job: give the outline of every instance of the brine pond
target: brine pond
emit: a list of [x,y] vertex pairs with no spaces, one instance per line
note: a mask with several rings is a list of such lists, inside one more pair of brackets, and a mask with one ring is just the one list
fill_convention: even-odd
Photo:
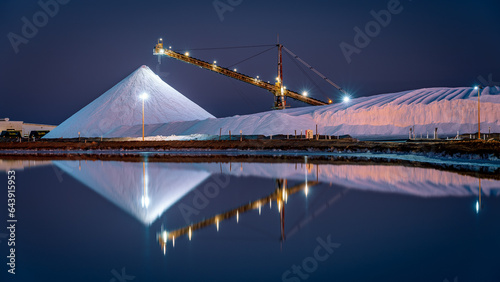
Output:
[[[406,163],[362,161],[347,158],[320,160],[307,154],[291,159],[218,159],[201,155],[193,159],[151,160],[146,153],[143,158],[122,161],[104,159],[21,159],[0,159],[4,190],[1,195],[3,227],[0,231],[2,266],[2,281],[324,281],[500,281],[499,255],[500,251],[500,182],[498,161],[489,162],[486,166],[477,161],[439,167],[416,161]],[[15,255],[14,264],[9,265],[12,261],[12,247]],[[13,266],[15,274],[9,273]]]

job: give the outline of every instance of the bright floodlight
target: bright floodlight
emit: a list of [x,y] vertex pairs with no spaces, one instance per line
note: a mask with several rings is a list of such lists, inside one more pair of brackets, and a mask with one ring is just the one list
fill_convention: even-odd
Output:
[[143,93],[139,96],[142,100],[146,100],[149,96],[147,93]]
[[349,103],[350,99],[348,96],[344,96],[343,98],[343,102],[347,103],[348,101]]
[[478,90],[478,86],[474,86],[474,89],[477,90]]
[[303,96],[307,96],[308,94],[307,90],[306,92],[305,90],[302,94]]
[[185,56],[189,56],[189,52],[185,52]]

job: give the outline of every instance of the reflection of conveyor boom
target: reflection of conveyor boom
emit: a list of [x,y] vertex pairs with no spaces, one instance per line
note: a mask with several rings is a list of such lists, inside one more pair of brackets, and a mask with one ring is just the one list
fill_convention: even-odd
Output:
[[283,205],[289,195],[291,195],[303,190],[307,187],[312,187],[320,183],[316,181],[308,181],[290,188],[281,189],[279,188],[275,190],[272,194],[268,196],[249,203],[232,210],[214,216],[199,222],[171,231],[162,231],[158,239],[160,244],[163,249],[168,241],[172,241],[181,236],[188,234],[189,238],[190,238],[193,232],[199,229],[214,225],[218,225],[221,221],[229,219],[251,210],[260,209],[258,208],[273,201],[277,202],[279,208]]

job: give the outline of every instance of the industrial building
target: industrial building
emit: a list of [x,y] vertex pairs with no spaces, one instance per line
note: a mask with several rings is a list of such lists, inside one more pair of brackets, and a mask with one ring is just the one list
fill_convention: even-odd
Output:
[[37,124],[29,123],[25,123],[22,121],[12,121],[11,122],[9,118],[1,118],[0,121],[0,132],[3,131],[11,130],[16,131],[20,131],[23,137],[28,137],[32,131],[50,131],[56,127],[57,126],[51,125]]

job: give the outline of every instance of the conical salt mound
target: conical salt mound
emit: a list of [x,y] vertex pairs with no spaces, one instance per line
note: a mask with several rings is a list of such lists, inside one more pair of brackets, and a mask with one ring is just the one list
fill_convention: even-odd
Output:
[[146,93],[148,98],[144,100],[145,124],[154,124],[181,121],[201,120],[215,117],[209,113],[163,81],[146,66],[142,66],[134,72],[62,123],[45,136],[45,138],[71,138],[78,137],[79,132],[82,137],[99,137],[104,135],[109,131],[120,126],[129,126],[142,124],[142,103],[141,94]]

